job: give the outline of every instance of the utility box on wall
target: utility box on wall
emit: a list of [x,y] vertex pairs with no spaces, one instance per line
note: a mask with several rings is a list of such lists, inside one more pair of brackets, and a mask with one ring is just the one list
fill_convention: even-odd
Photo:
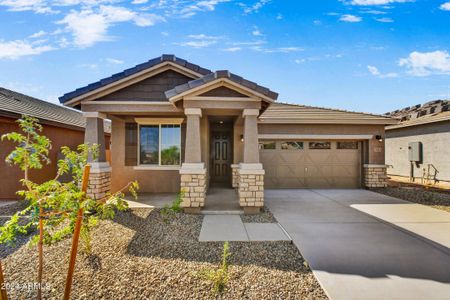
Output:
[[420,142],[410,142],[408,145],[408,147],[409,161],[419,163],[423,162],[422,161],[422,143]]

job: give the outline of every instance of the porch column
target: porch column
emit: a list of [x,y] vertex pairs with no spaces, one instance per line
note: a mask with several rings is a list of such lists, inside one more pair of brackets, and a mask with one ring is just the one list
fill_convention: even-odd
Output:
[[258,134],[257,121],[257,117],[260,111],[256,109],[244,109],[243,113],[244,121],[244,163],[259,163]]
[[244,158],[238,170],[239,177],[238,189],[240,205],[244,209],[244,213],[249,214],[254,214],[259,213],[264,204],[264,169],[259,159],[258,138],[258,132],[257,117],[259,114],[259,109],[244,109],[243,113],[244,121]]
[[186,123],[185,159],[180,170],[181,180],[181,187],[182,203],[181,205],[186,213],[199,213],[205,202],[206,186],[206,170],[204,162],[201,161],[201,150],[200,127],[200,118],[202,117],[202,113],[201,109],[195,108],[185,108],[185,114],[187,118]]
[[88,161],[91,166],[88,189],[87,193],[88,197],[95,199],[103,199],[111,189],[111,168],[106,160],[106,149],[104,127],[104,120],[107,115],[97,112],[85,112],[84,116],[86,119],[85,138],[84,142],[91,145],[96,144],[98,145],[98,157],[94,159],[91,152],[89,155]]

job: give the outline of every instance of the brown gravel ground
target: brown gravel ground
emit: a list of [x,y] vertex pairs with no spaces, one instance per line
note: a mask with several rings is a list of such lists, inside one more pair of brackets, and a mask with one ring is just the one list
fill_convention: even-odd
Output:
[[[304,260],[294,245],[288,242],[230,242],[230,277],[224,294],[219,296],[212,293],[212,283],[197,275],[206,268],[215,269],[219,263],[223,244],[214,242],[202,243],[197,241],[203,216],[179,214],[172,216],[169,221],[163,221],[158,210],[138,209],[129,212],[118,213],[114,221],[103,221],[93,231],[92,256],[78,255],[71,299],[242,299],[326,299],[325,295],[309,268],[305,267]],[[70,240],[66,240],[56,245],[45,247],[44,286],[49,287],[44,293],[44,299],[61,299],[65,281],[70,244]],[[35,282],[36,275],[37,253],[36,249],[23,245],[3,260],[6,282],[10,284]],[[35,299],[35,291],[23,289],[9,291],[10,299]]]
[[390,187],[386,188],[373,189],[373,191],[390,196],[398,198],[412,202],[421,204],[429,206],[438,209],[450,212],[450,194],[443,193],[427,190],[423,188],[417,187]]
[[271,212],[265,207],[263,207],[261,212],[260,214],[250,215],[241,215],[242,222],[245,223],[276,223],[277,221]]

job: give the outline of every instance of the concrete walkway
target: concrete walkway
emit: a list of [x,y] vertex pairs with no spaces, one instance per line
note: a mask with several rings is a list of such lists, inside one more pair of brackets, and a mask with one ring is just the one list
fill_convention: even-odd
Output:
[[292,238],[294,242],[310,265],[319,281],[331,299],[450,299],[450,213],[445,212],[364,190],[266,190],[266,204]]
[[290,240],[278,223],[243,223],[239,215],[205,215],[203,221],[199,239],[200,242],[213,241],[281,241]]

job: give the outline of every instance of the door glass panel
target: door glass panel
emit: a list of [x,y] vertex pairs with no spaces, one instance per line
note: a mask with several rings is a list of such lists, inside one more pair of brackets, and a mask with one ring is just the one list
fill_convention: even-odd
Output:
[[276,149],[276,142],[274,141],[263,141],[259,143],[259,149],[262,150],[272,150]]
[[309,142],[309,149],[331,149],[331,142]]
[[337,149],[358,149],[358,142],[337,142]]
[[304,146],[303,147],[303,142],[291,141],[287,141],[285,142],[281,142],[281,149],[284,150],[302,150]]
[[161,125],[161,165],[180,165],[180,146],[181,142],[180,137],[180,125]]
[[140,127],[140,164],[159,164],[159,158],[158,154],[159,150],[159,125],[146,125]]

